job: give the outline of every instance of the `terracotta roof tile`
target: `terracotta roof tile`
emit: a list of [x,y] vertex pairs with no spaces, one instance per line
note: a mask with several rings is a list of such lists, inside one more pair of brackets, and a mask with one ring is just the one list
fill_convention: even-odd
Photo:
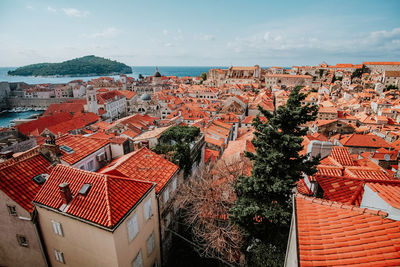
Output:
[[60,146],[67,146],[73,149],[73,153],[68,153],[62,150],[61,149],[62,154],[61,159],[71,165],[77,162],[98,150],[106,145],[111,141],[104,139],[93,138],[68,134],[56,139],[56,144]]
[[178,166],[159,155],[144,147],[136,151],[132,152],[114,160],[108,165],[98,171],[100,173],[122,176],[134,179],[150,181],[156,183],[156,191],[158,194],[161,190],[168,182],[178,169]]
[[52,166],[43,156],[35,152],[34,154],[27,157],[21,154],[20,159],[12,160],[11,165],[7,162],[0,164],[0,189],[23,208],[29,212],[33,212],[33,206],[31,202],[34,198],[36,194],[40,189],[41,186],[31,179],[39,174],[50,173]]
[[331,155],[333,158],[343,166],[354,166],[356,165],[352,159],[350,155],[349,149],[346,147],[333,146],[332,148]]
[[383,148],[381,147],[387,148],[391,147],[389,143],[388,143],[383,139],[375,135],[369,134],[365,135],[359,134],[352,134],[347,137],[340,140],[340,142],[343,146],[356,147],[364,147]]
[[400,240],[400,222],[382,218],[387,214],[360,208],[348,205],[339,204],[335,202],[318,200],[313,198],[297,195],[296,200],[297,226],[298,246],[300,266],[337,266],[341,265],[358,266],[375,266],[400,265],[400,250],[398,244]]
[[[71,215],[97,224],[109,228],[113,228],[136,203],[141,199],[144,194],[152,188],[152,183],[125,178],[95,173],[74,168],[62,165],[57,165],[52,171],[48,180],[35,197],[34,202],[56,209],[60,208],[62,204],[62,200],[59,193],[59,185],[62,183],[68,183],[73,197],[67,208],[64,212]],[[80,195],[79,192],[84,184],[91,184],[92,186],[86,196]]]

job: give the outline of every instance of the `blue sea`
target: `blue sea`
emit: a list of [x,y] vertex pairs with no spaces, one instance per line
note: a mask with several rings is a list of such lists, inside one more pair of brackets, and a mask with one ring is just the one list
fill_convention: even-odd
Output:
[[0,113],[0,128],[3,127],[9,127],[12,120],[19,119],[23,119],[28,118],[32,115],[41,114],[44,112],[42,111],[26,111],[22,112],[6,112]]
[[[10,70],[15,70],[17,67],[0,67],[0,82],[4,81],[11,82],[24,82],[28,84],[56,83],[67,83],[70,81],[78,79],[86,81],[90,80],[94,78],[98,78],[100,76],[82,77],[35,77],[27,76],[10,76],[6,73]],[[200,76],[203,72],[207,72],[213,68],[227,68],[223,66],[161,66],[157,68],[162,75],[169,76],[179,76],[177,77],[189,76],[193,77],[196,76]],[[133,66],[132,69],[133,73],[126,75],[136,78],[141,74],[144,76],[149,76],[155,74],[156,66]],[[111,76],[115,78],[115,79],[119,79],[119,75]]]

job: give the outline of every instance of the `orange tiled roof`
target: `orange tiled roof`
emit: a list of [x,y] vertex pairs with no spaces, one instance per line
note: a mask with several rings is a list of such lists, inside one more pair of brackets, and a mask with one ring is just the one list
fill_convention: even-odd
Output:
[[400,266],[400,252],[398,244],[400,241],[400,222],[384,218],[388,214],[381,211],[374,211],[363,208],[359,208],[349,205],[307,197],[298,194],[296,197],[295,209],[297,214],[297,231],[299,260],[300,266]]
[[178,170],[178,166],[159,155],[144,147],[143,148],[125,155],[112,161],[111,163],[97,172],[101,173],[127,177],[133,179],[144,180],[156,183],[156,193],[159,193],[163,187],[167,184],[170,179]]
[[206,148],[205,151],[204,158],[204,162],[207,162],[211,157],[211,162],[215,162],[215,161],[219,156],[220,152],[218,151]]
[[[109,228],[113,228],[135,205],[152,187],[152,183],[125,178],[101,174],[82,170],[59,164],[52,171],[47,181],[43,186],[33,201],[51,208],[58,209],[62,206],[62,200],[59,191],[59,185],[62,183],[68,183],[73,197],[70,203],[64,212],[68,214],[99,225]],[[85,183],[93,185],[86,196],[79,195],[79,191]]]
[[40,185],[33,181],[32,178],[39,174],[50,173],[52,166],[44,157],[36,152],[35,152],[27,157],[21,155],[19,160],[12,160],[12,165],[7,162],[0,164],[0,189],[9,197],[17,203],[23,208],[29,212],[33,212],[33,206],[31,202],[34,198],[36,194],[40,189],[42,185]]
[[338,162],[343,166],[354,166],[356,165],[351,157],[350,153],[348,148],[346,147],[333,146],[331,152],[331,156]]
[[70,113],[64,112],[62,113],[58,113],[51,116],[41,117],[36,120],[24,123],[18,126],[17,127],[18,131],[25,135],[28,135],[36,131],[39,133],[43,132],[44,129],[51,126],[55,125],[63,121],[69,120],[73,117]]
[[380,169],[376,169],[368,167],[360,166],[354,166],[350,167],[346,167],[344,171],[345,176],[360,178],[358,179],[365,179],[384,180],[394,180],[382,170]]
[[377,182],[367,183],[365,184],[380,196],[383,200],[391,206],[395,208],[400,209],[400,182],[398,179],[397,181],[383,182]]
[[392,147],[385,140],[375,135],[369,134],[365,135],[359,134],[352,134],[347,137],[340,139],[340,143],[344,146],[357,147],[371,147],[380,148],[382,147],[387,148]]
[[104,139],[100,139],[68,134],[62,136],[56,140],[56,144],[60,146],[64,145],[72,148],[74,152],[69,154],[66,152],[61,150],[62,155],[61,158],[64,161],[72,165],[103,147],[107,145],[111,141]]
[[318,183],[318,185],[322,188],[323,192],[323,198],[327,200],[335,201],[347,204],[352,204],[353,196],[359,191],[359,187],[363,184],[363,180],[347,177],[343,177],[320,175],[316,175],[315,178]]

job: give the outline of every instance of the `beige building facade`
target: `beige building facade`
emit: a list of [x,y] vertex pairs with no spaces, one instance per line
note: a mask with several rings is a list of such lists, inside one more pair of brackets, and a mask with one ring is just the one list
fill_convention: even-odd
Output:
[[[40,225],[50,262],[51,266],[84,266],[88,267],[92,266],[101,267],[115,266],[126,267],[144,267],[161,266],[160,257],[160,249],[158,213],[154,186],[121,220],[112,230],[102,226],[47,207],[35,202],[39,217]],[[144,212],[144,205],[147,201],[151,202],[152,215],[146,219]],[[130,234],[129,229],[132,221],[137,222],[137,229],[136,233]]]
[[0,248],[0,266],[14,267],[27,266],[32,266],[37,267],[48,266],[46,262],[39,236],[39,233],[33,214],[31,214],[10,198],[2,191],[0,189],[0,231],[1,235]]

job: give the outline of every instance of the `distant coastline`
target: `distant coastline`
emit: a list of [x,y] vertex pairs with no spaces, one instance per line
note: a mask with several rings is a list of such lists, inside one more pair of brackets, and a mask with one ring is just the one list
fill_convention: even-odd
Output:
[[8,72],[8,75],[27,76],[40,76],[44,77],[61,76],[70,76],[83,77],[96,75],[100,75],[131,74],[132,72],[132,68],[120,62],[92,55],[87,56],[70,60],[64,61],[60,63],[40,63],[24,66]]
[[[86,76],[52,77],[30,76],[13,76],[6,74],[11,70],[15,70],[17,67],[0,67],[0,82],[7,82],[11,83],[18,82],[24,82],[28,84],[38,84],[49,83],[58,84],[67,83],[73,80],[81,80],[86,81],[103,76],[111,77],[115,79],[119,79],[119,75],[100,75]],[[159,66],[158,68],[160,73],[165,76],[175,76],[182,77],[187,76],[191,77],[200,76],[203,72],[207,72],[211,69],[218,68],[229,68],[225,66]],[[156,66],[131,66],[132,70],[132,74],[125,74],[129,77],[138,78],[139,74],[141,74],[144,76],[149,76],[154,74]]]

